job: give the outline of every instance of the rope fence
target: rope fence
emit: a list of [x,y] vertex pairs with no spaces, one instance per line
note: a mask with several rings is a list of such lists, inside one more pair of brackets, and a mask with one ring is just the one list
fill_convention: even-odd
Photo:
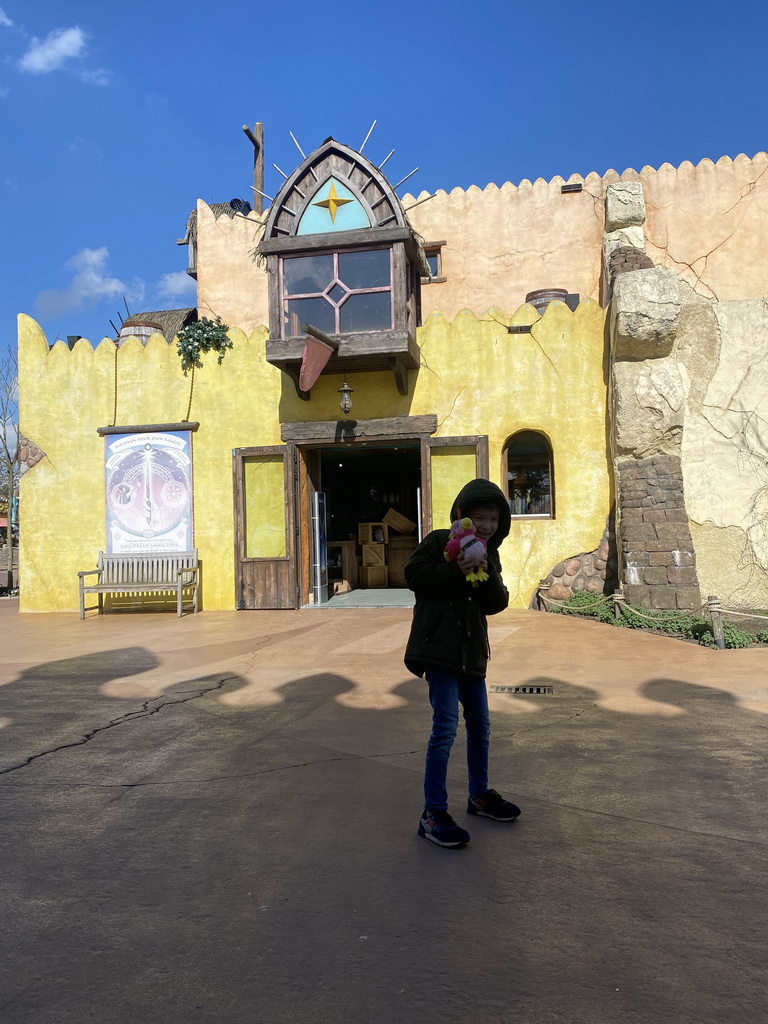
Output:
[[536,592],[536,605],[539,610],[548,611],[552,608],[563,608],[577,615],[608,603],[613,603],[615,618],[635,616],[658,627],[668,626],[693,616],[701,615],[709,618],[712,624],[712,631],[717,648],[722,650],[726,648],[723,626],[723,615],[752,619],[768,619],[768,614],[761,612],[746,613],[723,608],[720,599],[715,595],[711,595],[697,608],[683,611],[676,615],[655,616],[628,605],[622,591],[617,591],[611,595],[601,597],[590,603],[576,606],[547,597],[546,593],[550,585],[546,580],[541,580]]

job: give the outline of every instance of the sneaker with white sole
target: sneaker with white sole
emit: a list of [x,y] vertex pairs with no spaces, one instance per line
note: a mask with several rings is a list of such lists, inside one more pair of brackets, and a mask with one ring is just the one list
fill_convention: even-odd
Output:
[[521,813],[521,809],[516,805],[505,799],[492,788],[476,796],[470,796],[468,800],[467,813],[490,818],[497,821],[506,822],[514,821]]
[[419,835],[443,847],[454,847],[463,846],[471,840],[468,832],[456,824],[451,815],[445,810],[438,810],[430,811],[425,809],[419,822],[418,831]]

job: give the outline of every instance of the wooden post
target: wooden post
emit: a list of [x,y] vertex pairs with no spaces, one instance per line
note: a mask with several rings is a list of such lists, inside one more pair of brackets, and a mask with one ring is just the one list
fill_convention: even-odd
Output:
[[722,609],[721,604],[716,595],[710,595],[707,600],[709,613],[711,618],[714,638],[717,645],[718,649],[725,649],[725,644],[722,619]]
[[623,591],[617,590],[612,596],[614,607],[614,615],[616,620],[620,620],[622,613],[621,606],[625,599]]
[[301,325],[302,332],[309,335],[322,342],[338,353],[340,347],[340,343],[309,323],[304,322]]
[[263,213],[264,171],[263,132],[263,122],[257,122],[252,131],[247,125],[243,125],[243,130],[254,146],[254,165],[253,180],[254,188],[253,207],[259,214]]
[[542,592],[546,592],[549,588],[550,585],[546,579],[541,579],[537,591],[537,609],[547,611],[546,605],[542,599]]

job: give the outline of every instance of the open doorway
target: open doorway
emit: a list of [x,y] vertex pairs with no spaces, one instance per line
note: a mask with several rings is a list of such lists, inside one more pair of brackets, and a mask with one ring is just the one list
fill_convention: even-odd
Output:
[[326,494],[326,524],[329,597],[358,589],[388,589],[405,587],[404,567],[418,542],[420,515],[421,457],[419,443],[415,441],[386,446],[333,447],[319,450],[319,488]]

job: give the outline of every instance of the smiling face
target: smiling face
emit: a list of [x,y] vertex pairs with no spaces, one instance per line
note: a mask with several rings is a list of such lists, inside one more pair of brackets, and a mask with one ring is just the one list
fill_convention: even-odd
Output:
[[499,510],[495,505],[489,504],[477,504],[470,507],[463,513],[471,519],[476,529],[476,535],[487,543],[497,531],[499,523]]

